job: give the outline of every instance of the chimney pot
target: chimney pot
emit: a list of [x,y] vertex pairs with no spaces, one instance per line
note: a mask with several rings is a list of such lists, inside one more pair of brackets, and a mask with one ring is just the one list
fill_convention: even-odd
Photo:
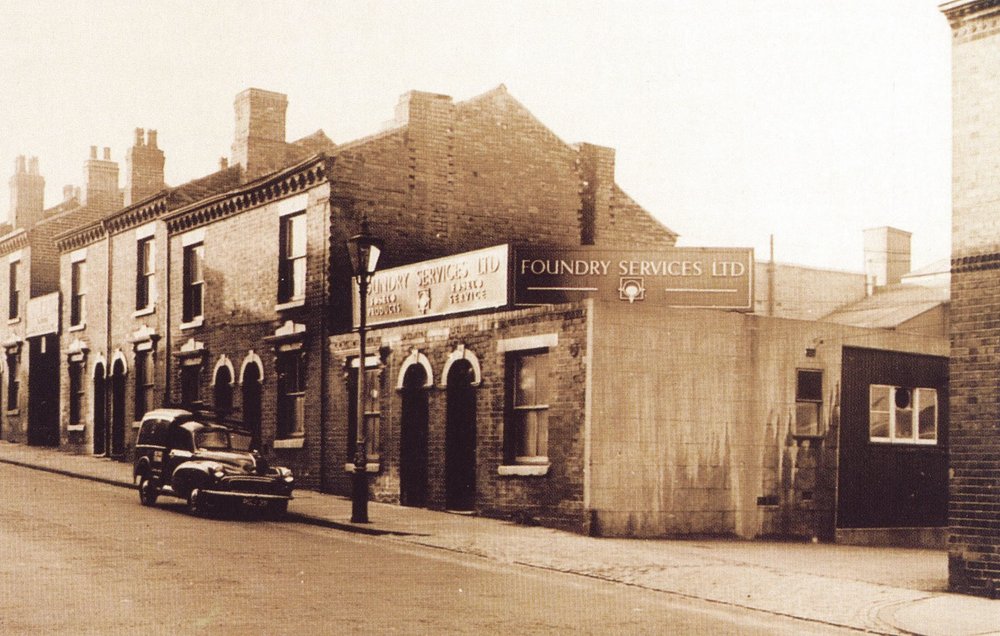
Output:
[[157,130],[149,130],[147,133],[147,144],[150,148],[155,149],[157,148]]
[[106,162],[107,161],[111,159],[111,155],[110,148],[108,147],[104,147],[103,150],[103,158]]
[[219,161],[219,168],[220,170],[224,170],[228,169],[229,165],[229,163],[228,158],[224,157],[221,157]]
[[37,157],[30,157],[28,160],[28,173],[34,175],[39,175],[38,161]]
[[26,173],[25,162],[25,158],[22,154],[16,157],[15,166],[15,173]]
[[97,146],[91,146],[90,149],[90,159],[97,159]]
[[135,137],[134,146],[140,147],[144,145],[144,130],[141,128],[135,128]]
[[76,188],[72,185],[65,185],[63,188],[63,196],[64,202],[70,200],[74,197],[76,192]]

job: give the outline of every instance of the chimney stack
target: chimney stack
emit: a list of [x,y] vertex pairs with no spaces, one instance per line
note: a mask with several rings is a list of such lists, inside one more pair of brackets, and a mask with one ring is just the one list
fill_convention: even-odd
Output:
[[118,188],[118,164],[111,160],[110,149],[106,146],[103,150],[103,159],[97,159],[97,146],[91,146],[89,159],[85,162],[84,171],[84,183],[81,204],[103,211],[109,212],[121,206],[121,195]]
[[238,94],[234,101],[235,119],[235,133],[232,148],[232,163],[241,165],[247,180],[281,168],[286,161],[285,126],[286,122],[287,96],[283,94],[250,87]]
[[157,148],[157,132],[153,130],[145,131],[138,127],[135,131],[135,140],[133,145],[126,153],[126,183],[124,197],[124,205],[128,206],[156,193],[164,188],[164,167],[165,159],[163,151]]
[[28,160],[23,156],[17,156],[15,163],[15,174],[9,179],[10,199],[10,224],[16,228],[29,228],[42,219],[44,208],[44,191],[45,185],[44,178],[39,174],[37,157],[32,157]]
[[886,226],[864,230],[864,250],[866,282],[869,293],[878,288],[899,283],[904,275],[911,270],[911,233],[895,228]]

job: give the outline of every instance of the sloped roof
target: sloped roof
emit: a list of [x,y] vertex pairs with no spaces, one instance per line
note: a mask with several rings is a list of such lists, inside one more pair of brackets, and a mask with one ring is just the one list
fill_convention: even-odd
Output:
[[239,185],[241,177],[241,169],[239,165],[234,165],[203,177],[193,180],[172,188],[168,188],[166,192],[167,202],[170,209],[174,209],[233,188]]
[[870,296],[832,312],[820,320],[851,326],[893,329],[932,309],[949,302],[950,296],[950,288],[939,286],[928,286],[913,284],[896,284],[877,290]]

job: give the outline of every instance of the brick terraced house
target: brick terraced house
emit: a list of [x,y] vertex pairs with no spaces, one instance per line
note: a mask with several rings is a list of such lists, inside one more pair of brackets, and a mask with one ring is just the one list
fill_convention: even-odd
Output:
[[1000,160],[1000,86],[996,80],[1000,69],[1000,3],[996,0],[953,0],[940,5],[952,28],[953,146],[952,292],[952,346],[951,350],[952,418],[949,572],[952,590],[1000,599],[1000,204],[1000,180],[996,179]]
[[102,158],[98,158],[97,147],[92,147],[84,168],[84,187],[80,190],[69,186],[64,189],[64,200],[52,208],[44,209],[44,178],[39,174],[37,158],[18,157],[10,182],[12,224],[0,239],[0,258],[6,266],[0,278],[0,296],[5,299],[4,319],[0,321],[0,343],[3,347],[2,361],[2,400],[0,432],[5,440],[57,447],[60,443],[59,399],[50,388],[58,385],[60,376],[59,343],[60,264],[54,237],[68,229],[101,217],[121,205],[117,184],[118,166],[110,157],[110,150],[106,147]]
[[[402,95],[389,127],[372,136],[336,145],[320,131],[295,142],[285,142],[285,95],[252,88],[237,95],[232,161],[202,179],[167,188],[155,132],[138,131],[128,158],[126,189],[99,214],[57,233],[58,319],[46,326],[44,347],[61,379],[59,426],[49,425],[46,441],[70,450],[128,458],[141,414],[160,404],[187,406],[250,429],[261,452],[294,469],[302,486],[349,495],[357,426],[363,426],[373,497],[406,505],[466,511],[610,536],[660,536],[707,533],[747,537],[782,535],[876,543],[911,542],[925,532],[933,543],[944,520],[948,431],[946,339],[932,327],[940,302],[930,302],[918,333],[907,331],[913,315],[871,326],[820,318],[855,302],[880,315],[891,302],[868,299],[864,277],[768,265],[766,294],[755,293],[753,253],[674,247],[677,237],[617,187],[612,148],[562,142],[501,87],[465,101],[417,90]],[[366,360],[359,360],[347,240],[364,222],[386,243],[369,310],[370,330]],[[593,288],[550,283],[519,288],[538,265],[538,272],[590,277]],[[873,489],[893,505],[888,512],[863,505]],[[369,389],[358,414],[357,385],[362,371]],[[15,354],[28,332],[4,340]],[[885,478],[893,461],[904,479]],[[107,190],[118,196],[116,168]],[[711,288],[684,290],[694,280]]]

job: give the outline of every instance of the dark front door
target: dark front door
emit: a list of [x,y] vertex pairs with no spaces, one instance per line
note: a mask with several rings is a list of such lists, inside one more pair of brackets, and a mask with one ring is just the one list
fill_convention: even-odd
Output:
[[47,446],[59,446],[59,392],[51,387],[59,387],[59,364],[57,339],[53,336],[46,335],[29,339],[28,416],[28,444]]
[[103,454],[107,452],[106,441],[107,437],[106,400],[106,385],[105,370],[103,364],[97,364],[94,369],[93,388],[93,454]]
[[476,457],[476,394],[473,385],[473,369],[467,361],[461,360],[452,365],[447,378],[447,408],[445,453],[446,457],[446,507],[451,510],[465,511],[475,509]]
[[111,442],[111,456],[120,457],[125,454],[125,426],[126,420],[125,407],[126,399],[125,395],[126,391],[126,370],[123,362],[119,360],[114,363],[111,380],[112,401]]
[[261,450],[261,410],[262,398],[260,378],[260,371],[256,364],[248,364],[243,372],[242,391],[243,426],[252,435],[251,448]]
[[400,500],[402,505],[411,506],[425,506],[427,502],[428,465],[428,398],[424,386],[427,380],[426,370],[418,365],[413,365],[407,371],[403,381],[400,450]]

